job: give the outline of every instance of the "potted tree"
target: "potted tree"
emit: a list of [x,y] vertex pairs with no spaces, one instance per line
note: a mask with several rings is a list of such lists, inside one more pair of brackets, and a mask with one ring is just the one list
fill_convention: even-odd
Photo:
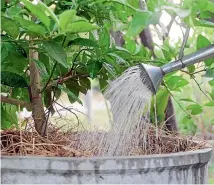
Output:
[[[180,53],[194,51],[212,43],[206,37],[200,34],[194,37],[197,41],[197,48],[191,46],[187,49],[186,38],[183,47],[172,47],[166,37],[162,46],[156,50],[152,46],[147,48],[137,43],[137,35],[152,24],[159,35],[156,25],[160,25],[167,35],[166,27],[160,23],[160,16],[165,12],[172,17],[167,29],[175,22],[184,22],[190,27],[196,29],[201,27],[208,30],[214,27],[211,15],[214,5],[210,0],[205,3],[184,1],[184,4],[175,4],[163,1],[148,1],[146,10],[141,10],[145,6],[137,1],[123,1],[119,0],[99,1],[55,1],[49,0],[41,1],[37,0],[31,1],[25,0],[15,1],[2,1],[1,32],[1,121],[2,136],[2,183],[10,183],[105,183],[207,183],[207,164],[211,157],[211,149],[209,148],[187,151],[196,147],[195,142],[188,143],[186,139],[178,140],[185,145],[182,153],[175,149],[175,153],[139,156],[98,157],[80,153],[72,148],[67,149],[55,141],[61,141],[59,137],[48,137],[49,133],[55,134],[57,130],[52,131],[48,123],[50,116],[55,113],[54,105],[62,93],[67,93],[70,103],[82,103],[79,97],[80,92],[85,94],[90,87],[89,78],[99,80],[100,88],[104,89],[110,80],[118,76],[126,69],[142,61],[156,65],[168,62]],[[163,88],[157,94],[157,114],[159,123],[164,123],[166,119],[165,112],[170,94],[173,98],[173,92],[180,90],[189,83],[180,73],[178,74],[171,74],[166,77]],[[24,108],[32,112],[35,130],[32,138],[32,133],[23,131],[16,114]],[[204,72],[213,78],[213,60],[204,61],[203,69],[198,70],[193,65],[183,72],[188,74],[194,80],[195,73]],[[182,100],[191,103],[186,109],[187,114],[183,122],[191,122],[192,118],[203,111],[203,106],[189,99]],[[34,149],[42,145],[41,152],[46,146],[50,152],[53,147],[57,147],[57,157],[46,157],[52,154],[44,153],[45,157],[37,156]],[[205,106],[213,106],[213,79],[208,82],[212,88],[209,99]],[[22,156],[7,156],[10,152],[24,155]],[[151,121],[155,120],[156,114],[152,112]],[[117,35],[125,40],[119,40],[120,46],[118,46]],[[27,147],[23,144],[26,140],[30,141]],[[18,128],[16,131],[7,128]],[[71,156],[85,156],[80,158]],[[180,44],[179,40],[176,44]]]

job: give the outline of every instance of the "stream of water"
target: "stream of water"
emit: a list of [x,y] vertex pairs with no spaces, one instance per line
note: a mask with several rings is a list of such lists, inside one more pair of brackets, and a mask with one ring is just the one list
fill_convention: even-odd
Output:
[[79,144],[73,147],[77,146],[77,149],[83,151],[92,151],[93,155],[104,156],[129,156],[135,153],[139,148],[140,145],[142,149],[145,149],[148,144],[146,140],[147,136],[147,131],[149,127],[150,123],[150,105],[152,96],[152,92],[148,89],[147,80],[148,82],[147,76],[142,74],[141,68],[139,66],[135,66],[128,69],[119,77],[110,83],[104,95],[106,99],[110,102],[110,109],[112,116],[111,125],[111,129],[107,132],[98,130],[93,132],[85,131],[76,138]]
[[111,104],[111,111],[113,115],[113,120],[111,130],[106,135],[103,140],[103,146],[101,151],[101,155],[108,156],[127,156],[132,154],[138,148],[140,143],[146,143],[145,139],[146,137],[146,132],[149,125],[150,119],[150,103],[152,96],[152,92],[147,88],[146,81],[146,77],[141,76],[141,70],[138,66],[134,66],[125,71],[123,74],[111,83],[108,88],[104,95]]

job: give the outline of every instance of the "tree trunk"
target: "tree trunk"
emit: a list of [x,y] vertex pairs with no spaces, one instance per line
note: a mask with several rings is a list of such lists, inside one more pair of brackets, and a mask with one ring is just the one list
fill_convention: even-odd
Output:
[[149,26],[148,28],[146,28],[139,34],[140,40],[141,38],[141,43],[146,47],[152,52],[152,55],[155,59],[156,57],[154,51],[153,41],[151,33]]
[[174,109],[172,99],[169,95],[168,103],[165,111],[165,119],[166,121],[165,125],[167,130],[170,131],[178,131],[177,123]]
[[[29,60],[30,68],[29,66],[30,72],[30,85],[31,93],[32,111],[32,116],[34,120],[35,126],[36,131],[41,135],[44,136],[46,133],[46,120],[42,99],[41,90],[40,79],[40,75],[38,69],[34,60],[33,59],[39,60],[38,59],[38,52],[32,49],[30,49],[29,52]],[[32,41],[30,41],[30,46],[28,47],[35,47]]]
[[123,38],[123,34],[119,31],[113,32],[115,31],[111,31],[111,36],[114,38],[116,45],[122,47],[125,43],[124,39]]

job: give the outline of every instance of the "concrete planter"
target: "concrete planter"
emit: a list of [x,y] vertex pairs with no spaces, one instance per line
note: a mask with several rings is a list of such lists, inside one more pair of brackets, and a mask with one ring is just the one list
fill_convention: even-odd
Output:
[[20,156],[13,157],[1,156],[2,167],[1,172],[2,177],[1,181],[2,183],[19,184],[23,184],[27,183],[32,184],[40,183],[45,184],[53,184],[62,183],[71,184],[75,183],[82,184],[98,184],[113,183],[136,184],[171,184],[202,184],[207,183],[207,165],[212,155],[212,148],[201,149],[201,150],[168,154],[151,155],[145,156],[123,157],[103,157],[81,158],[45,157],[18,157]]

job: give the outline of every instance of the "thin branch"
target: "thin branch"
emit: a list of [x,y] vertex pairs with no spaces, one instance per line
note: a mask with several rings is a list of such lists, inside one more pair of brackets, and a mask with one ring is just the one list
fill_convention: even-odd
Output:
[[191,76],[192,78],[195,82],[200,90],[205,96],[205,98],[206,96],[208,100],[211,101],[211,100],[207,94],[201,89],[200,85],[197,81],[193,76],[194,75]]
[[179,59],[181,59],[181,61],[184,55],[184,49],[187,42],[189,36],[190,28],[188,28],[190,27],[186,28],[186,30],[182,44],[181,49],[179,53]]
[[[89,77],[89,75],[87,74],[83,75],[77,74],[75,75],[66,77],[62,79],[63,82],[73,79],[77,78],[78,77]],[[47,88],[48,88],[52,86],[56,86],[56,85],[58,82],[58,80],[53,81],[52,83],[48,84]]]
[[167,90],[174,100],[179,106],[187,115],[191,117],[191,116],[182,106],[175,98],[174,96],[169,89],[165,83],[163,83],[163,84]]
[[70,75],[71,75],[72,72],[74,68],[74,65],[78,57],[82,51],[86,51],[90,49],[83,48],[85,49],[81,49],[75,57],[72,64],[71,68],[68,73],[67,73],[63,76],[66,77]]
[[28,102],[21,100],[16,99],[7,97],[8,96],[2,96],[1,94],[1,102],[6,103],[7,103],[18,106],[18,105],[24,107],[25,107],[29,110],[33,109],[32,108],[32,104],[29,102]]
[[168,31],[167,36],[168,36],[171,29],[172,25],[175,20],[176,16],[175,15],[173,16],[172,17],[169,24],[167,25],[167,29]]
[[[197,81],[194,76],[194,74],[198,73],[199,71],[195,73],[190,73],[184,70],[179,70],[189,75],[195,82],[200,90],[204,95],[205,95],[206,99],[207,97],[210,102],[211,100],[208,95],[204,92],[200,86],[200,85]],[[201,70],[201,72],[203,71],[207,71],[205,70]]]
[[176,24],[180,26],[181,31],[184,37],[184,35],[185,35],[182,28],[182,26],[176,19],[174,20]]
[[[194,74],[192,75],[202,72],[204,72],[208,69],[205,69],[197,71],[191,74]],[[214,69],[214,67],[212,68],[209,69],[212,70]]]
[[57,62],[55,62],[55,63],[52,70],[48,80],[47,81],[45,85],[41,91],[41,93],[44,92],[44,91],[47,87],[50,82],[51,79],[56,68],[57,64]]
[[75,113],[68,108],[62,105],[55,101],[54,102],[54,103],[60,106],[64,109],[68,111],[74,115],[76,117],[78,126],[81,124],[84,129],[85,129],[84,125],[82,123],[79,119],[76,113]]

